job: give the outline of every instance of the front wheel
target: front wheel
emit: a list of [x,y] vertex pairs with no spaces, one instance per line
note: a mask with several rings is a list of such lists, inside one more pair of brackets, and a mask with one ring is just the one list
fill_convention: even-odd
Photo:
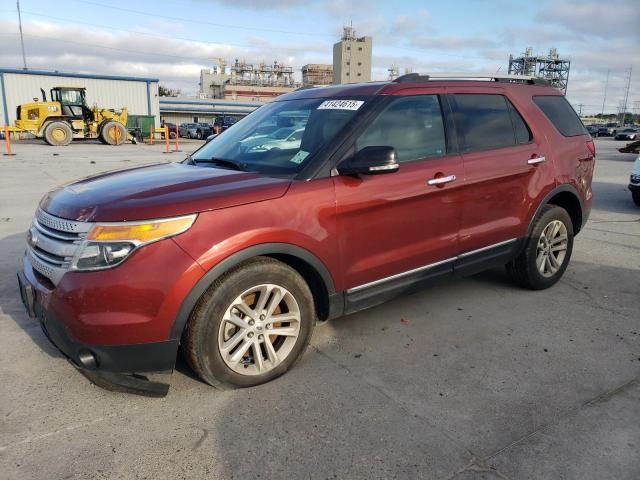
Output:
[[572,252],[574,235],[572,222],[566,210],[554,205],[546,205],[536,220],[531,232],[521,253],[507,265],[507,271],[512,279],[518,284],[526,288],[537,290],[548,288],[557,282],[563,275],[568,265]]
[[259,385],[282,375],[300,358],[309,343],[315,321],[314,302],[308,285],[298,273],[281,262],[267,257],[258,257],[235,268],[214,282],[200,300],[191,315],[183,336],[182,347],[187,361],[196,373],[206,382],[214,386],[223,383],[244,387]]
[[634,202],[637,206],[640,206],[640,192],[632,192],[632,198]]
[[127,131],[124,125],[118,122],[114,121],[107,121],[103,126],[99,136],[101,140],[104,143],[108,145],[121,145],[127,138]]

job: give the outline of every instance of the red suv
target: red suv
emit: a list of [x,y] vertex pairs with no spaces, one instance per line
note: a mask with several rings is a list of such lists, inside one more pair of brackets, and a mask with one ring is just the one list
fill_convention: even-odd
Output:
[[[83,371],[108,382],[159,393],[158,384],[144,381],[141,372],[172,371],[179,346],[191,367],[206,383],[251,386],[271,380],[287,371],[304,352],[316,323],[361,310],[449,275],[467,275],[503,264],[516,282],[529,289],[543,289],[555,284],[567,268],[575,237],[587,220],[591,205],[595,147],[579,118],[558,90],[532,79],[436,80],[413,74],[388,82],[347,85],[299,90],[269,102],[180,163],[165,163],[98,175],[56,189],[43,197],[30,228],[23,270],[18,274],[22,297],[29,313],[38,318],[51,341]],[[269,144],[262,127],[287,123],[304,130],[296,141]]]

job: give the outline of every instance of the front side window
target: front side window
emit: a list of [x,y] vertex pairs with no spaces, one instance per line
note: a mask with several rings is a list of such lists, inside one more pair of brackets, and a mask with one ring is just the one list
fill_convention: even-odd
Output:
[[212,140],[192,155],[192,159],[199,165],[209,163],[222,167],[232,165],[236,168],[267,174],[296,174],[319,151],[337,135],[367,102],[369,97],[353,98],[328,99],[322,98],[273,101],[261,107]]
[[425,158],[441,156],[446,154],[446,140],[443,119],[439,100],[437,95],[397,97],[393,99],[356,140],[356,152],[368,146],[390,146],[396,149],[399,163]]

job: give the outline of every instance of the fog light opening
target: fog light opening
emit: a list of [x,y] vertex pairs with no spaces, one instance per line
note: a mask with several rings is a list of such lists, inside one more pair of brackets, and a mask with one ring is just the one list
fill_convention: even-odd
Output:
[[82,367],[90,369],[96,369],[98,365],[97,360],[94,354],[88,350],[84,349],[78,352],[78,360]]

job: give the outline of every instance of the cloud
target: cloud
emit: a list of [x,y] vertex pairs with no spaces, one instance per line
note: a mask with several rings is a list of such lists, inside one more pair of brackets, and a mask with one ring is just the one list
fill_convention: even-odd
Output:
[[580,35],[586,39],[598,37],[610,40],[629,37],[635,38],[636,42],[640,41],[640,32],[638,25],[640,18],[640,12],[637,0],[609,0],[605,2],[598,0],[555,0],[545,2],[536,17],[538,21],[552,24]]
[[[149,32],[145,35],[122,31],[114,32],[93,28],[40,21],[25,21],[24,25],[27,62],[30,69],[54,70],[73,72],[156,77],[169,87],[181,89],[186,94],[197,94],[201,69],[212,67],[220,57],[225,58],[229,66],[236,58],[255,64],[262,62],[270,64],[275,60],[282,64],[294,67],[295,77],[301,79],[300,66],[309,63],[332,63],[331,42],[316,41],[286,42],[274,42],[265,37],[255,35],[244,39],[236,39],[238,45],[171,38],[155,35]],[[0,33],[0,66],[21,68],[22,63],[18,33]],[[14,21],[0,20],[0,32],[16,32],[16,25]]]
[[236,8],[240,8],[252,10],[272,10],[276,9],[281,10],[290,9],[308,4],[309,0],[271,0],[267,1],[261,0],[200,0],[201,2],[208,3],[215,3],[225,5]]

